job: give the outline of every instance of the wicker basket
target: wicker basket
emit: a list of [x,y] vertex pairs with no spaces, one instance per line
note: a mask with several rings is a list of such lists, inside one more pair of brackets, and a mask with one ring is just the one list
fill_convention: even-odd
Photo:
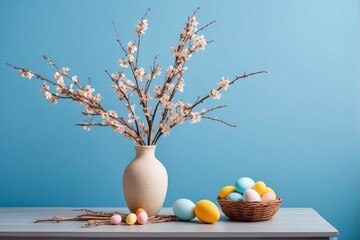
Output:
[[261,221],[265,221],[271,219],[276,213],[279,210],[282,199],[278,197],[276,200],[270,201],[265,203],[257,202],[242,202],[223,199],[217,198],[222,210],[226,216],[232,220],[239,221],[250,222]]

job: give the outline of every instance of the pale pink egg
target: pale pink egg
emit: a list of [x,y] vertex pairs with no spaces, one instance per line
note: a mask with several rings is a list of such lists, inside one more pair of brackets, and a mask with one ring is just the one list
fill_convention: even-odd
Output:
[[264,203],[270,201],[276,200],[276,196],[271,192],[267,192],[269,193],[266,193],[262,196],[261,201],[262,202]]
[[259,193],[252,189],[248,189],[244,192],[243,197],[243,201],[250,202],[259,202],[261,201],[261,197],[260,197]]
[[148,220],[148,213],[147,215],[146,211],[140,211],[142,212],[138,213],[137,218],[137,222],[142,225],[146,224],[146,223]]
[[110,222],[111,224],[116,225],[121,223],[122,219],[122,217],[120,215],[116,214],[112,216],[111,215]]

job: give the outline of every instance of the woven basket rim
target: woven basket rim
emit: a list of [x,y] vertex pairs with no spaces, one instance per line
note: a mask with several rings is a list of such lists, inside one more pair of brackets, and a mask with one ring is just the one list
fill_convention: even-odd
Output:
[[241,201],[233,200],[221,199],[219,196],[217,199],[218,203],[219,202],[221,201],[234,203],[237,204],[248,205],[252,205],[256,204],[260,206],[261,204],[261,206],[265,206],[270,204],[279,203],[277,202],[282,202],[282,198],[281,197],[277,197],[275,198],[277,199],[266,202],[257,202],[259,201],[253,202]]

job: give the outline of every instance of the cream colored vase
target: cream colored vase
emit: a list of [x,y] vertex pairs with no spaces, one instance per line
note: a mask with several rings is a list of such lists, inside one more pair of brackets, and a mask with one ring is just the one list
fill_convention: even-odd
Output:
[[158,214],[163,205],[166,196],[168,183],[168,177],[166,169],[163,165],[155,156],[155,152],[156,146],[135,146],[136,154],[135,158],[126,168],[123,175],[123,189],[127,205],[130,211],[134,212],[139,208],[145,209],[148,215],[151,216]]

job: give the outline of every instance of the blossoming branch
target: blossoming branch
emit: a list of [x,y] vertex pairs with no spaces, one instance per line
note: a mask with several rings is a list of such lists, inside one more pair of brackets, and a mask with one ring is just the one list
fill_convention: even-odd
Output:
[[124,56],[118,61],[119,66],[125,70],[127,69],[131,77],[126,76],[124,70],[114,73],[104,70],[113,83],[112,87],[119,101],[123,103],[127,113],[123,117],[114,110],[108,110],[100,103],[102,98],[90,84],[82,81],[75,75],[70,75],[68,67],[58,67],[56,63],[46,55],[42,57],[56,69],[51,79],[27,69],[7,64],[17,70],[22,77],[30,79],[34,76],[43,82],[41,89],[46,100],[53,104],[57,103],[59,99],[69,99],[85,107],[81,114],[89,117],[88,121],[78,124],[88,131],[94,126],[108,126],[125,137],[134,140],[137,145],[155,145],[161,136],[170,134],[170,130],[177,125],[188,121],[193,124],[205,119],[216,121],[232,127],[236,126],[215,117],[207,115],[217,109],[228,107],[225,105],[219,105],[208,109],[196,110],[204,101],[210,98],[218,100],[221,96],[221,92],[228,90],[229,86],[241,79],[257,74],[266,73],[266,71],[260,71],[238,76],[231,80],[226,77],[221,77],[217,86],[202,97],[198,97],[194,103],[186,103],[182,100],[175,100],[176,92],[184,92],[185,81],[183,75],[187,69],[186,64],[193,54],[201,50],[203,51],[209,42],[200,33],[216,21],[212,21],[199,29],[195,14],[198,9],[188,18],[180,34],[177,46],[171,48],[171,52],[174,58],[174,64],[169,66],[165,72],[164,82],[155,84],[155,79],[161,76],[162,67],[157,62],[156,56],[149,70],[139,64],[141,41],[142,37],[148,28],[148,22],[146,18],[150,8],[135,26],[136,41],[129,41],[125,46],[121,41],[115,23],[113,22],[117,42]]

